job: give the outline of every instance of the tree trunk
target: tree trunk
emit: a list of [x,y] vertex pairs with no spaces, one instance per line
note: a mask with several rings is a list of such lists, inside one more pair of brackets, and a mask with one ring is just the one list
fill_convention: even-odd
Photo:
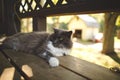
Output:
[[120,13],[105,13],[105,23],[104,32],[103,36],[104,34],[103,43],[103,48],[102,52],[105,54],[115,53],[114,52],[114,39],[115,27],[115,23],[117,18],[119,14]]

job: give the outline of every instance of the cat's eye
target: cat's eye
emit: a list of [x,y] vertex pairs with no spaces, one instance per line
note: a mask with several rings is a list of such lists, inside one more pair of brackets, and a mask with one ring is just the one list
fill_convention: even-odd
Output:
[[64,38],[60,37],[62,38],[59,38],[60,41],[64,40]]

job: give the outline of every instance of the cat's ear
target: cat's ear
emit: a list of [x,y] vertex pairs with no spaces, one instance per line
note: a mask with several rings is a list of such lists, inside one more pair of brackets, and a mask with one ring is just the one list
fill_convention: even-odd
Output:
[[53,27],[54,33],[58,33],[60,31],[58,29],[54,28]]
[[69,38],[71,38],[72,32],[73,31],[69,31],[66,33]]

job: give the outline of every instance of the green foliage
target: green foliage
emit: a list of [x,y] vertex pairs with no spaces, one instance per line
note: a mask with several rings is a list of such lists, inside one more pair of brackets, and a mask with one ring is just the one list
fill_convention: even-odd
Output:
[[115,24],[117,27],[117,29],[120,29],[120,16],[118,16]]
[[102,32],[103,32],[104,22],[104,20],[101,20],[100,25],[99,31]]
[[47,31],[51,33],[52,31],[53,33],[53,28],[52,30],[53,26],[53,24],[47,23]]
[[59,28],[62,29],[68,30],[67,24],[63,22],[61,23],[60,24]]
[[66,22],[60,20],[60,16],[55,16],[51,18],[50,17],[48,22],[47,25],[47,31],[49,32],[53,32],[53,29],[51,28],[56,28],[63,29],[67,30],[68,29],[67,24],[68,26],[68,23],[64,23]]
[[103,32],[104,22],[104,13],[100,13],[98,14],[88,14],[92,17],[95,18],[100,25],[99,32]]
[[[59,24],[58,28],[61,29],[68,30],[67,24],[63,22],[59,23]],[[55,26],[54,22],[53,24],[48,23],[47,26],[47,31],[49,32],[53,32],[53,29]]]
[[52,0],[55,5],[58,1],[59,0]]

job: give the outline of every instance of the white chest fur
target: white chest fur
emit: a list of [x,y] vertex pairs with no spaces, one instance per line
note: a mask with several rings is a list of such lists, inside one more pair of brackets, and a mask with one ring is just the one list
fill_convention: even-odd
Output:
[[70,49],[62,48],[60,48],[54,47],[52,42],[50,40],[47,45],[48,49],[47,51],[51,52],[54,56],[63,56],[64,54],[67,55],[70,53]]

